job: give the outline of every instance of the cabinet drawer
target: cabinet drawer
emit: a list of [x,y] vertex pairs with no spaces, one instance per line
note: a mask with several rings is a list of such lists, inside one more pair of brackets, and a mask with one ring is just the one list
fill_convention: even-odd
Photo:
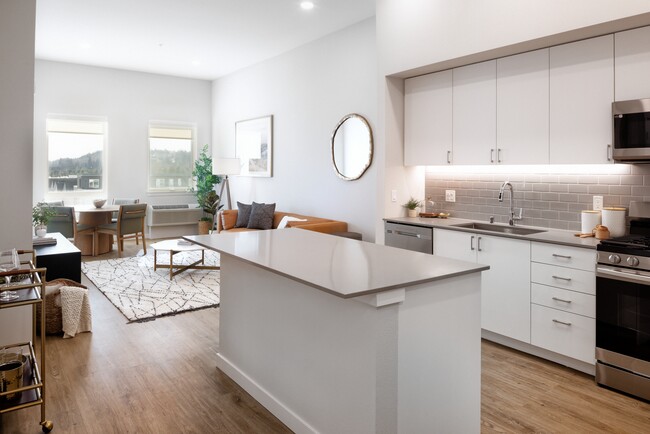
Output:
[[592,364],[595,363],[595,319],[582,316],[534,304],[531,307],[531,343],[536,346]]
[[585,293],[595,295],[595,271],[586,271],[563,267],[556,266],[533,262],[531,265],[531,282]]
[[544,243],[532,243],[531,257],[532,261],[561,266],[579,269],[587,271],[594,271],[596,262],[596,250],[588,249]]
[[593,318],[595,317],[595,296],[573,291],[533,283],[531,286],[531,302],[540,305]]

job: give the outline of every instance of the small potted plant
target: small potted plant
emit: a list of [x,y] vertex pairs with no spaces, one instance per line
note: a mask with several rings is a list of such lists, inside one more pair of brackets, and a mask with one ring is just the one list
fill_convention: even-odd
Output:
[[56,214],[55,210],[45,202],[39,202],[33,207],[32,214],[32,218],[34,227],[36,231],[36,235],[40,237],[44,237],[47,232],[47,225],[52,217],[54,217]]
[[408,216],[409,217],[417,217],[417,208],[421,207],[421,201],[415,199],[415,198],[411,197],[408,202],[403,205],[407,210]]
[[214,217],[219,207],[219,197],[215,191],[214,186],[221,182],[221,177],[213,174],[212,167],[212,159],[208,152],[207,143],[203,148],[198,158],[195,162],[194,169],[192,173],[196,181],[196,187],[190,190],[195,193],[199,207],[203,209],[204,215],[199,222],[198,234],[208,234],[210,229],[212,229],[214,224]]

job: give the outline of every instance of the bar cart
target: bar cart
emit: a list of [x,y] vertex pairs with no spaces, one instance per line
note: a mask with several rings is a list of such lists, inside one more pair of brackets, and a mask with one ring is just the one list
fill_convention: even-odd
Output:
[[[53,422],[46,419],[45,376],[45,318],[44,298],[45,294],[45,278],[46,268],[35,268],[35,255],[33,250],[17,250],[18,255],[32,254],[31,260],[20,261],[20,267],[7,271],[0,271],[0,310],[32,305],[32,340],[27,342],[21,342],[0,347],[0,353],[5,354],[11,352],[17,354],[23,362],[22,383],[10,390],[0,387],[0,411],[0,415],[6,413],[34,406],[41,405],[41,419],[40,423],[43,432],[48,433],[53,429]],[[40,349],[38,358],[35,350],[37,306],[40,306],[40,335]],[[0,385],[4,385],[4,380],[0,379]]]

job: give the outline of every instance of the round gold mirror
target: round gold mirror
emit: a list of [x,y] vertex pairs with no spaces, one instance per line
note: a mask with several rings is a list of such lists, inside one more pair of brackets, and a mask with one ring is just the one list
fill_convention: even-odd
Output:
[[373,141],[371,128],[367,121],[363,116],[356,114],[348,114],[342,118],[332,133],[331,143],[332,161],[337,175],[343,179],[348,180],[355,180],[360,178],[365,172],[371,164],[373,156]]

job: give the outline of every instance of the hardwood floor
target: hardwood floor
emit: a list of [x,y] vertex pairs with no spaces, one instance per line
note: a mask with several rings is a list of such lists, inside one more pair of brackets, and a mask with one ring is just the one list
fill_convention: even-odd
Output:
[[[120,312],[95,288],[86,280],[90,290],[93,315],[93,333],[81,334],[72,339],[49,337],[47,347],[47,415],[54,423],[54,433],[284,433],[291,431],[214,366],[218,346],[218,328],[219,310],[213,308],[129,325]],[[482,404],[482,433],[650,433],[650,404],[597,386],[591,377],[546,361],[489,342],[483,341]],[[0,434],[40,433],[40,409],[36,407],[3,415]],[[129,243],[125,255],[137,253],[134,243]]]

